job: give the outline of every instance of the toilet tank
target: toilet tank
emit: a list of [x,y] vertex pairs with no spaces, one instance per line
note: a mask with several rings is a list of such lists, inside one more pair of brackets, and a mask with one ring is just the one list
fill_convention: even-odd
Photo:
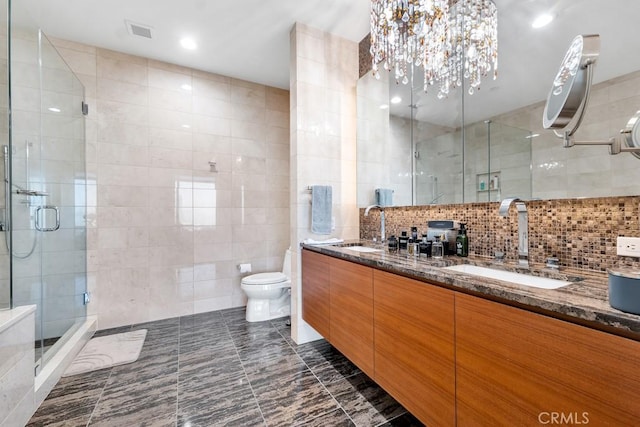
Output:
[[291,277],[291,250],[287,249],[285,253],[282,271],[290,280]]

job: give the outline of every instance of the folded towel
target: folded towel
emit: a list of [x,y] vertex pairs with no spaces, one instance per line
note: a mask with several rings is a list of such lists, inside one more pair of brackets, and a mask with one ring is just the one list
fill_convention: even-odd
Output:
[[319,234],[331,234],[332,212],[332,186],[325,186],[315,185],[311,187],[312,193],[311,232]]
[[309,238],[304,240],[303,239],[303,243],[309,245],[318,245],[316,246],[325,245],[329,245],[343,243],[344,241],[343,239],[335,238],[331,238],[324,240],[316,240]]
[[379,188],[375,190],[376,200],[376,204],[383,207],[386,206],[393,206],[393,189],[389,189]]

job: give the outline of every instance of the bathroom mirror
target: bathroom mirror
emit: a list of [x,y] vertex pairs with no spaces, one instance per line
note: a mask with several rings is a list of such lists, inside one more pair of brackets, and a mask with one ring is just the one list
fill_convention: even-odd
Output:
[[[364,75],[358,85],[358,206],[364,206],[371,199],[373,186],[394,188],[394,205],[438,203],[456,203],[492,200],[499,195],[487,191],[494,172],[499,171],[500,197],[512,196],[547,199],[640,194],[640,169],[634,156],[627,154],[609,156],[603,147],[563,148],[553,131],[544,129],[542,119],[546,96],[567,48],[577,34],[600,34],[601,49],[593,82],[590,106],[575,137],[585,140],[603,140],[619,133],[640,108],[640,54],[640,39],[635,34],[635,18],[640,12],[640,3],[633,0],[618,0],[614,9],[597,0],[569,1],[494,0],[498,9],[499,71],[497,80],[483,79],[480,90],[470,96],[463,90],[457,90],[444,100],[437,100],[437,88],[426,94],[420,90],[419,102],[388,103],[395,89],[407,93],[408,87],[397,84],[384,73],[380,81]],[[420,150],[417,160],[414,148],[421,146],[415,140],[397,141],[386,148],[372,148],[371,144],[360,147],[362,137],[382,141],[386,134],[380,121],[398,120],[392,117],[425,122],[403,128],[420,140],[419,128],[432,132],[423,141],[440,138],[433,145],[423,144],[434,149],[430,154]],[[487,160],[483,167],[477,151],[470,151],[470,135],[488,131],[488,122],[495,131],[499,126],[523,131],[513,136],[506,132],[499,147],[485,146],[483,155]],[[438,177],[436,187],[429,171],[410,171],[409,165],[417,166],[422,162],[440,165],[450,178]],[[365,113],[378,109],[382,102],[363,109],[364,100],[383,101],[365,93],[372,90],[379,96],[386,91],[388,110],[373,118]],[[544,12],[552,14],[554,18],[547,26],[535,29],[531,25],[532,19]],[[526,186],[505,190],[505,184],[529,181],[530,194],[526,194]],[[424,182],[409,179],[411,173],[423,172]],[[503,176],[502,153],[507,156],[504,163],[513,170]],[[627,145],[634,146],[630,134],[625,134]],[[455,188],[445,191],[447,178]],[[400,157],[406,168],[399,172]],[[483,179],[486,193],[479,192]],[[483,169],[487,177],[482,177],[479,169]],[[450,153],[442,153],[445,145]],[[531,157],[528,164],[522,159]],[[371,156],[361,155],[366,150]]]

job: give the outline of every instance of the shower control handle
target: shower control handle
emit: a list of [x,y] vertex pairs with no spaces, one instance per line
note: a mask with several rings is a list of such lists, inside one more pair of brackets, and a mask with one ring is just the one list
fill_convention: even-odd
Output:
[[[35,226],[36,230],[43,232],[50,232],[58,230],[60,227],[60,214],[58,206],[45,205],[47,206],[37,206],[35,213]],[[40,219],[45,212],[42,211],[53,210],[55,213],[55,225],[52,227],[44,227],[41,223]]]

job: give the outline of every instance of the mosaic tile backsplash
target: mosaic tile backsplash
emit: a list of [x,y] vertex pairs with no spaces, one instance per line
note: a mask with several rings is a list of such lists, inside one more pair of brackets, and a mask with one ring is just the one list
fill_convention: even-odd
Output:
[[[534,263],[544,263],[549,256],[559,257],[561,266],[579,269],[603,272],[612,267],[624,267],[640,268],[640,259],[616,255],[616,236],[640,237],[640,196],[526,201],[529,221],[529,262]],[[404,229],[409,233],[411,226],[417,226],[419,234],[426,233],[428,220],[451,219],[467,223],[469,242],[469,255],[493,258],[495,251],[505,251],[507,262],[517,262],[518,230],[517,211],[512,205],[508,219],[498,216],[499,203],[482,203],[395,207],[385,208],[386,236],[399,235]],[[360,238],[370,240],[380,233],[380,211],[372,210],[368,217],[364,217],[364,209],[360,209]]]

